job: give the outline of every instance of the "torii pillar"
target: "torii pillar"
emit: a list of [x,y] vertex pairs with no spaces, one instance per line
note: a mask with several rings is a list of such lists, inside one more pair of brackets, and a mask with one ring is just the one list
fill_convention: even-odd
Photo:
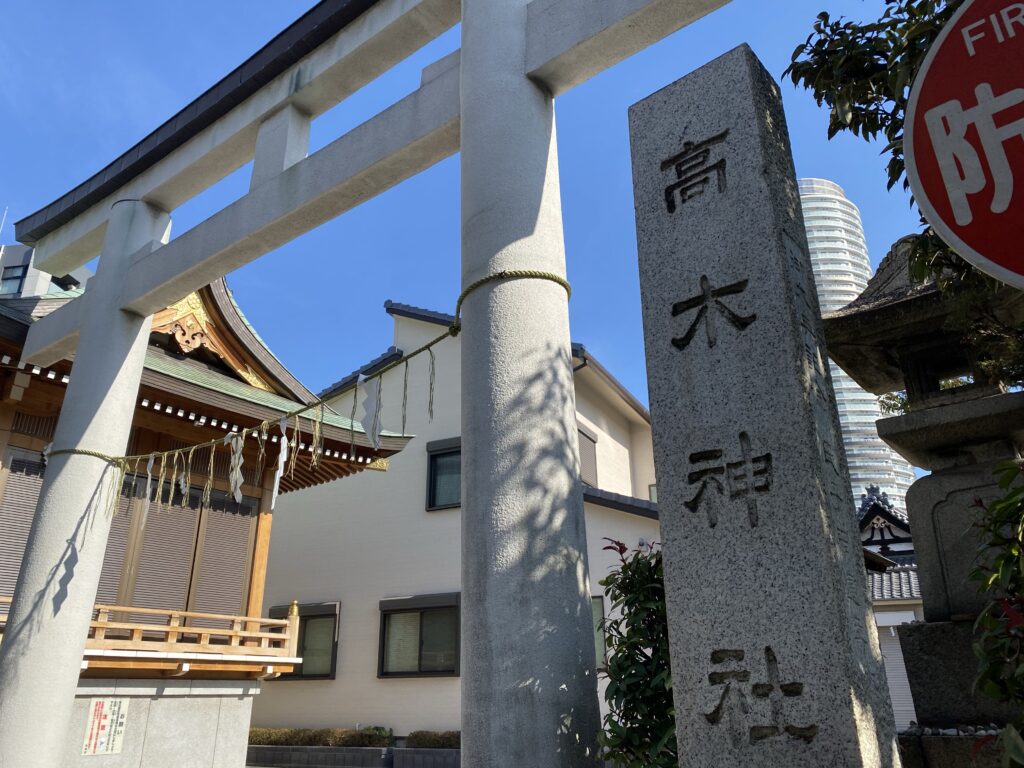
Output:
[[[50,457],[0,649],[0,768],[54,768],[61,765],[78,682],[78,674],[102,566],[111,519],[108,500],[116,492],[114,468],[98,457],[76,454],[61,454]],[[118,309],[123,274],[134,256],[167,241],[170,230],[170,215],[140,200],[125,200],[114,203],[98,269],[87,290],[91,300],[80,331],[77,353],[53,441],[54,449],[77,448],[115,456],[125,454],[152,320]]]
[[[465,300],[462,351],[462,758],[465,768],[573,768],[595,765],[599,715],[582,491],[578,481],[578,450],[566,291],[556,283],[536,278],[490,282],[474,290]],[[462,285],[505,269],[530,269],[565,275],[565,264],[553,97],[526,76],[527,0],[462,0],[461,111]]]

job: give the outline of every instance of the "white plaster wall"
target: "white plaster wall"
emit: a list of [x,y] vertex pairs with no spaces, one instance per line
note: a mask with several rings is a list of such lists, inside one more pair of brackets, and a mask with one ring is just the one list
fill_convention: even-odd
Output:
[[656,478],[653,451],[652,433],[650,425],[633,423],[631,430],[631,445],[630,454],[632,473],[632,479],[634,491],[633,495],[639,498],[649,499],[649,486],[656,484]]
[[583,377],[576,375],[576,402],[578,422],[597,434],[597,471],[599,488],[625,495],[635,495],[645,499],[646,491],[642,494],[634,493],[630,456],[631,438],[629,421],[616,410],[609,406],[602,395]]
[[[460,360],[458,339],[448,339],[436,347],[434,421],[427,418],[429,368],[426,354],[410,363],[406,431],[416,436],[401,453],[392,458],[388,473],[371,472],[281,497],[275,515],[267,578],[265,608],[291,602],[341,601],[336,679],[327,681],[280,680],[267,682],[252,708],[254,726],[344,727],[378,725],[392,728],[399,736],[418,729],[443,730],[460,727],[460,684],[458,678],[377,679],[381,598],[460,591],[460,509],[426,513],[427,442],[460,436]],[[598,433],[599,482],[602,489],[632,495],[631,432],[629,420],[607,406],[596,393],[576,393],[581,422]],[[601,594],[597,583],[617,560],[615,553],[602,551],[607,536],[635,546],[640,538],[658,540],[657,521],[586,504],[587,533],[593,595]],[[407,351],[443,333],[443,326],[395,317],[395,346]],[[401,432],[402,372],[400,368],[384,377],[384,428]],[[348,416],[352,399],[342,399],[334,407]]]
[[[281,680],[268,682],[253,712],[253,724],[270,726],[341,727],[383,725],[404,734],[411,730],[450,728],[459,721],[459,678],[415,679],[377,679],[381,598],[460,591],[460,510],[425,512],[427,441],[459,436],[459,382],[458,341],[447,340],[435,348],[436,368],[433,423],[427,418],[428,356],[424,355],[410,363],[407,432],[417,436],[393,459],[388,473],[371,472],[281,497],[276,510],[269,561],[265,607],[291,602],[341,601],[336,679],[332,681]],[[401,431],[402,371],[384,377],[384,428]],[[441,326],[403,320],[396,323],[396,343],[410,350],[444,331]],[[345,398],[336,408],[347,416],[352,400]]]

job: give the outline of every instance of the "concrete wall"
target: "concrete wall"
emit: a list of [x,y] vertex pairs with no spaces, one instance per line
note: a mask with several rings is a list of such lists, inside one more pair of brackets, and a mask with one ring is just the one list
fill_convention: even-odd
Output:
[[[252,702],[259,691],[259,683],[206,680],[97,680],[81,680],[75,702],[63,764],[69,768],[244,768]],[[93,698],[127,698],[129,702],[122,751],[114,755],[82,755],[91,703]]]
[[[460,436],[460,360],[458,339],[448,339],[435,348],[436,361],[433,421],[427,415],[429,367],[425,354],[410,363],[406,431],[416,437],[392,460],[388,473],[365,472],[348,479],[281,497],[276,510],[267,578],[266,607],[298,602],[341,601],[336,678],[322,681],[280,680],[267,682],[253,709],[253,724],[263,726],[343,727],[381,725],[401,736],[418,729],[443,730],[460,727],[460,683],[458,678],[377,678],[380,625],[379,601],[386,598],[460,591],[461,509],[426,512],[427,456],[425,445],[431,441]],[[647,499],[647,482],[634,492],[632,475],[654,476],[649,453],[637,460],[630,457],[635,435],[629,421],[592,386],[577,393],[580,422],[598,434],[598,477],[601,488]],[[635,546],[640,539],[657,540],[658,522],[588,504],[586,508],[592,594],[602,593],[598,583],[616,560],[614,553],[602,551],[607,536]],[[443,326],[396,317],[394,345],[409,351],[444,332]],[[383,423],[387,430],[401,431],[402,373],[399,369],[384,378]],[[342,414],[350,414],[350,396],[333,406]]]

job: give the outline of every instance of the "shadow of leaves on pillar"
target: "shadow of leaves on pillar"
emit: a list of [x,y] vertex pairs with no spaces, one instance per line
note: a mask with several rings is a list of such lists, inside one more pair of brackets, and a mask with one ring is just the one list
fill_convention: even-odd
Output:
[[464,739],[472,743],[478,734],[491,734],[483,743],[498,744],[511,759],[503,757],[501,764],[579,766],[597,765],[595,736],[599,727],[593,625],[588,582],[585,526],[577,455],[571,358],[567,343],[564,348],[553,346],[526,353],[535,359],[513,361],[513,369],[540,372],[525,382],[507,371],[479,371],[515,388],[516,395],[503,402],[471,405],[489,409],[494,445],[468,432],[463,436],[464,476],[481,478],[481,469],[491,476],[486,488],[467,485],[463,508],[463,555],[467,577],[463,587],[464,622],[463,687],[484,686],[463,700],[489,702],[489,711],[465,712]]

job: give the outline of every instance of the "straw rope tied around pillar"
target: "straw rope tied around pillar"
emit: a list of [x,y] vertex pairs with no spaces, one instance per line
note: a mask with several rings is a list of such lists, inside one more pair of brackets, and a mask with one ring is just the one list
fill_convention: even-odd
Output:
[[[111,490],[108,494],[107,511],[112,515],[118,511],[117,501],[127,474],[138,476],[140,463],[146,461],[145,498],[141,518],[144,524],[151,500],[163,503],[163,489],[169,467],[171,472],[166,505],[173,505],[176,484],[186,504],[191,483],[194,456],[197,450],[208,450],[208,465],[200,502],[204,507],[209,505],[213,489],[217,446],[228,446],[231,452],[228,479],[231,493],[237,504],[242,501],[244,442],[250,435],[257,440],[259,447],[257,462],[263,468],[271,420],[265,420],[259,424],[212,440],[164,452],[124,456],[113,456],[81,448],[52,449],[52,443],[42,450],[44,464],[50,457],[62,455],[90,456],[105,462],[112,468]],[[534,279],[550,281],[562,286],[571,298],[571,286],[565,278],[555,273],[533,270],[505,270],[481,278],[469,284],[458,297],[453,320],[443,334],[369,375],[359,374],[351,386],[328,395],[333,400],[352,392],[352,406],[349,419],[350,443],[349,453],[341,457],[352,463],[356,462],[355,437],[356,409],[360,385],[364,386],[364,431],[374,448],[379,449],[382,426],[383,400],[382,376],[399,366],[404,366],[401,427],[402,435],[406,436],[409,361],[424,353],[429,354],[428,417],[432,422],[436,369],[435,346],[446,339],[458,336],[462,329],[461,312],[464,301],[474,290],[490,282],[519,279]],[[300,440],[302,432],[301,417],[312,411],[313,416],[305,416],[310,422],[310,469],[317,470],[324,452],[323,421],[325,408],[337,414],[324,397],[284,415],[277,421],[281,433],[270,505],[273,511],[285,473],[293,477],[300,450],[307,448]],[[159,459],[159,467],[155,490],[153,486],[154,468]],[[288,422],[294,419],[290,438]],[[20,366],[0,366],[19,370]]]

